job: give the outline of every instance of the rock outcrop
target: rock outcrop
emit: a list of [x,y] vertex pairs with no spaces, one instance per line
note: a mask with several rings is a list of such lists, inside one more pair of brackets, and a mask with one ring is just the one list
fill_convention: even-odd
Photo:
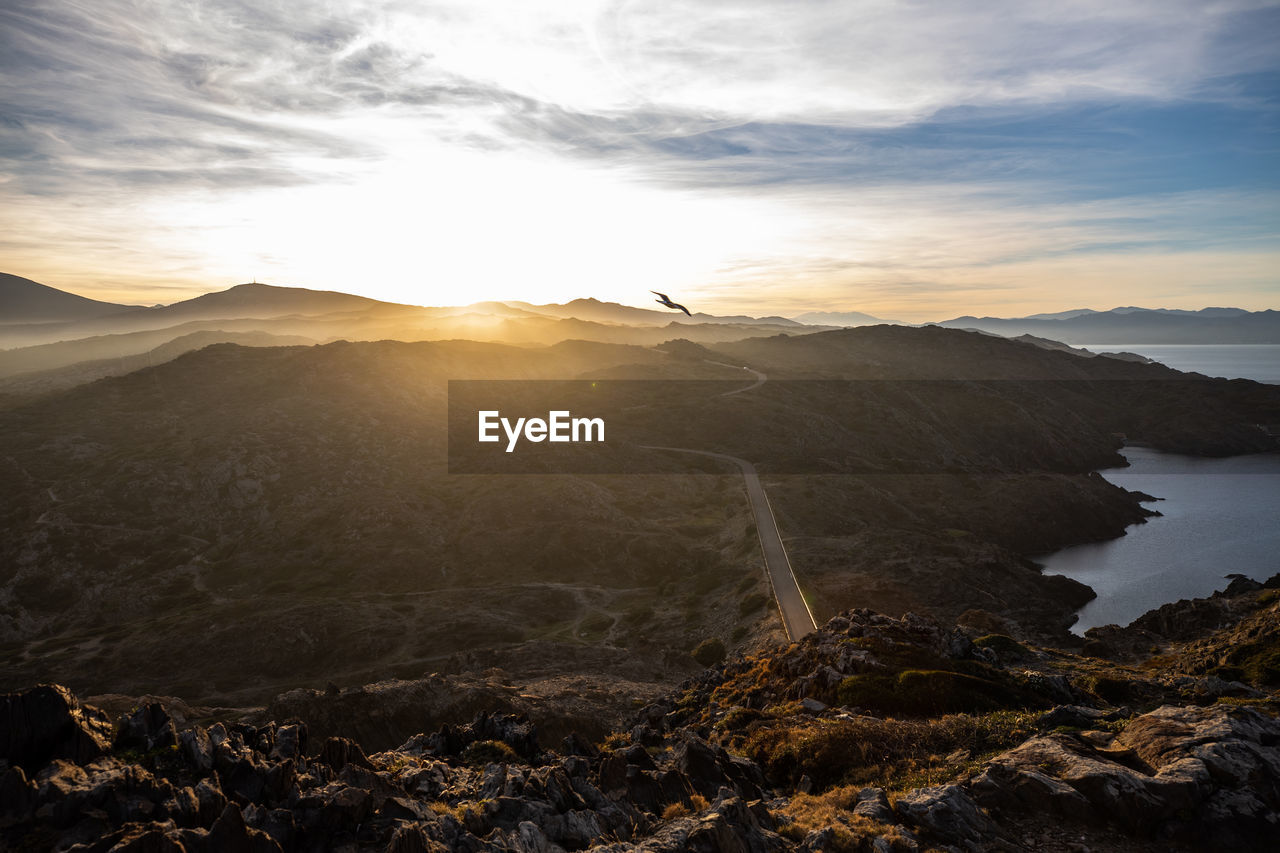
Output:
[[[0,848],[94,851],[262,851],[383,850],[399,853],[558,853],[569,850],[754,853],[781,851],[1049,850],[1269,850],[1280,833],[1280,722],[1271,664],[1280,609],[1267,589],[1240,584],[1229,605],[1247,615],[1237,623],[1135,668],[941,625],[928,618],[849,610],[798,643],[729,661],[688,680],[675,693],[642,707],[603,743],[578,735],[540,740],[537,722],[501,706],[480,710],[467,722],[438,725],[388,749],[368,748],[369,731],[384,735],[412,719],[405,699],[416,686],[299,695],[312,718],[329,721],[320,736],[297,718],[280,723],[232,716],[204,727],[150,696],[114,719],[51,684],[0,697]],[[374,715],[379,695],[387,695],[396,721],[363,731],[365,741],[343,735],[338,723],[355,708]],[[1211,674],[1234,665],[1244,682]]]

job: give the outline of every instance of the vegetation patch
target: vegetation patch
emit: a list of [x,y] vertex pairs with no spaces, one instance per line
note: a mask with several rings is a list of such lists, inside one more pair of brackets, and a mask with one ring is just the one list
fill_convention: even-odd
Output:
[[1034,711],[999,711],[981,715],[951,714],[929,719],[858,718],[790,724],[762,725],[749,733],[743,747],[745,754],[761,765],[769,777],[794,783],[806,774],[822,788],[837,784],[868,785],[903,788],[903,782],[935,784],[973,767],[991,754],[1017,745],[1036,733]]

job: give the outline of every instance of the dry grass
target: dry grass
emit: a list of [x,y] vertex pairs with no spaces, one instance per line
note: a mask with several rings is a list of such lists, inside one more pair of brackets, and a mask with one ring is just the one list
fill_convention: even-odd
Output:
[[832,829],[830,844],[823,849],[838,853],[854,853],[862,849],[864,838],[895,834],[895,828],[851,812],[857,801],[858,786],[842,786],[820,795],[796,794],[778,814],[781,835],[798,842],[814,830]]
[[706,798],[699,794],[693,794],[690,799],[690,803],[686,804],[682,802],[671,803],[662,811],[662,820],[671,820],[688,816],[694,813],[702,811],[708,808],[709,804]]
[[668,805],[663,811],[661,816],[663,820],[672,820],[687,816],[691,813],[690,809],[684,803],[676,802]]

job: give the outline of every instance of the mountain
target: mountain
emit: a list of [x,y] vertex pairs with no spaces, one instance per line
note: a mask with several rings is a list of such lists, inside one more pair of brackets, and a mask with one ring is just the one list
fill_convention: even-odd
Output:
[[1148,312],[1189,316],[1214,317],[1231,317],[1251,313],[1243,309],[1228,307],[1208,307],[1198,310],[1176,309],[1150,309],[1132,306],[1112,308],[1110,313],[1125,314],[1131,314]]
[[1069,319],[1079,316],[1098,313],[1094,309],[1073,309],[1057,312],[1036,314],[1023,317],[1018,319],[1031,320],[1058,320]]
[[842,327],[853,327],[882,324],[903,325],[902,321],[884,319],[860,312],[854,311],[843,311],[841,312],[809,312],[797,316],[793,318],[796,322],[809,325],[833,326]]
[[[100,312],[65,318],[57,322],[10,324],[0,327],[0,347],[10,348],[25,347],[97,337],[158,330],[193,322],[248,319],[265,320],[286,317],[384,317],[397,314],[415,317],[425,310],[418,307],[395,304],[344,293],[250,283],[162,306],[148,308],[116,306],[114,312]],[[45,288],[56,295],[63,292]],[[284,334],[299,334],[291,329]],[[278,330],[260,328],[273,333]]]
[[1131,308],[1119,308],[1112,311],[1084,313],[1058,319],[1008,318],[963,316],[935,324],[944,327],[969,329],[1011,337],[1030,335],[1063,342],[1075,346],[1159,344],[1280,344],[1280,311],[1270,310],[1251,312],[1228,308],[1209,308],[1193,312]]
[[28,324],[62,323],[110,315],[137,309],[133,306],[98,301],[53,288],[22,277],[6,273],[0,273],[0,326]]
[[413,307],[335,291],[319,291],[303,288],[274,286],[255,282],[237,285],[223,291],[214,292],[159,308],[150,309],[147,315],[168,321],[174,319],[227,319],[249,317],[271,317],[289,315],[311,316],[350,312],[364,312],[393,310]]

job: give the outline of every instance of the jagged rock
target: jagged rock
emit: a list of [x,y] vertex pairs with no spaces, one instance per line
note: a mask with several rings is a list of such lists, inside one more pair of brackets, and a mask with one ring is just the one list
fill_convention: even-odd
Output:
[[195,726],[180,733],[177,739],[180,752],[191,766],[198,771],[205,772],[212,770],[214,765],[213,746],[208,731],[201,726]]
[[391,836],[386,853],[446,853],[447,849],[444,845],[430,837],[421,825],[401,822],[397,824]]
[[1035,724],[1039,729],[1046,730],[1063,727],[1087,728],[1103,721],[1112,721],[1128,716],[1127,710],[1121,709],[1108,711],[1076,705],[1060,705],[1036,718]]
[[317,761],[327,765],[336,771],[340,771],[350,763],[371,769],[372,765],[359,745],[347,738],[331,737],[326,740],[316,758]]
[[178,743],[172,719],[165,709],[158,703],[149,703],[141,706],[134,713],[124,716],[121,720],[118,732],[113,745],[117,749],[130,749],[145,752],[155,749],[172,747]]
[[269,757],[276,759],[300,758],[306,754],[308,735],[308,729],[304,723],[294,723],[281,726],[275,732],[275,744]]
[[550,841],[537,825],[529,821],[522,821],[517,828],[516,836],[511,839],[513,848],[520,853],[562,853],[563,849]]
[[183,844],[181,833],[170,823],[151,823],[147,824],[129,824],[115,831],[102,834],[93,840],[75,846],[76,853],[149,853],[190,853],[194,850],[204,851],[203,842],[194,847]]
[[961,843],[969,850],[980,850],[980,842],[996,837],[997,827],[960,785],[948,784],[928,788],[912,790],[897,799],[895,810],[906,821],[933,835],[953,843]]
[[689,851],[696,853],[773,853],[789,849],[791,845],[784,839],[760,824],[752,810],[738,797],[730,794],[716,799],[708,809],[700,815],[678,819],[665,824],[652,836],[636,843],[614,843],[593,848],[593,853],[682,853]]
[[194,792],[197,802],[199,824],[206,826],[211,825],[227,806],[227,800],[215,775],[200,781],[194,788]]
[[228,804],[220,816],[209,829],[207,839],[208,850],[220,853],[282,853],[281,846],[267,833],[248,827],[245,822],[240,808],[234,804]]
[[90,706],[82,706],[67,688],[57,685],[40,685],[29,690],[0,696],[0,758],[34,772],[53,759],[62,758],[83,764],[107,753],[110,743],[111,725],[105,714]]
[[709,745],[705,740],[689,734],[674,750],[673,762],[676,769],[687,777],[689,785],[697,792],[708,797],[715,797],[721,787],[728,786],[747,799],[761,799],[763,779],[758,767],[750,762],[731,758],[721,747]]

